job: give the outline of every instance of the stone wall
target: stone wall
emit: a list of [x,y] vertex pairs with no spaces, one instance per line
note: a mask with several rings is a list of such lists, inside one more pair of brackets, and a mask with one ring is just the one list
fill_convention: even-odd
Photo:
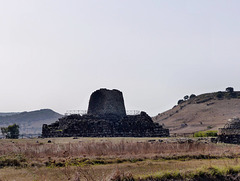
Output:
[[105,116],[103,115],[82,115],[84,116],[76,115],[72,115],[61,118],[56,122],[50,125],[43,125],[42,136],[45,137],[70,137],[74,136],[83,137],[169,137],[169,130],[164,128],[157,123],[154,123],[151,118],[145,112],[141,112],[141,115],[118,117],[120,116],[112,115]]
[[123,94],[118,90],[111,90],[105,89],[101,89],[92,93],[92,94],[90,97],[88,110],[87,114],[92,115],[107,115],[111,114],[116,115],[121,117],[126,116],[126,112],[124,103]]
[[218,133],[218,139],[217,137],[218,142],[228,143],[235,144],[240,144],[240,119],[236,117],[229,119],[224,126],[224,128],[219,128]]
[[217,140],[219,142],[227,143],[234,144],[240,144],[240,135],[239,134],[237,135],[232,134],[234,135],[218,135]]

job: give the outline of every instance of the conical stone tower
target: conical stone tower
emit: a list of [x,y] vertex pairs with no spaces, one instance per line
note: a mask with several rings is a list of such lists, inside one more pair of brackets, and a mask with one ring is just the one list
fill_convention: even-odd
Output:
[[90,97],[88,110],[87,113],[87,114],[92,115],[106,115],[104,116],[111,115],[115,115],[121,117],[122,117],[126,116],[126,112],[124,103],[123,94],[118,90],[113,89],[113,90],[104,89],[100,89],[92,93]]

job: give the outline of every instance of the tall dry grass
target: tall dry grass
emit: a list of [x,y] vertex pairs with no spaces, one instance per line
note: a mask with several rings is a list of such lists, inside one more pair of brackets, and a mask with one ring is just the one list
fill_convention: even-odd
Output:
[[[65,142],[63,143],[53,140],[48,144],[46,139],[30,140],[0,140],[0,179],[7,180],[30,180],[86,180],[90,181],[101,180],[105,181],[113,179],[120,180],[125,177],[130,178],[133,176],[138,176],[147,175],[160,172],[164,173],[170,170],[176,171],[182,169],[187,172],[193,169],[201,168],[204,165],[212,166],[219,165],[226,167],[239,165],[239,160],[240,146],[236,145],[216,144],[198,141],[183,141],[166,139],[164,142],[149,140],[140,140],[122,139],[117,141],[113,139],[84,139],[74,140],[69,137],[69,143]],[[190,159],[191,155],[194,158],[213,158],[214,156],[223,157],[228,156],[235,157],[235,159]],[[176,159],[164,161],[158,158],[171,159]],[[182,158],[187,160],[181,162]],[[22,169],[15,169],[16,166]],[[15,173],[21,173],[21,177],[20,175]]]
[[0,155],[18,154],[22,154],[28,158],[42,158],[55,157],[59,158],[76,157],[121,157],[142,157],[147,158],[157,156],[162,157],[166,157],[186,155],[204,155],[225,156],[238,155],[240,152],[240,146],[232,145],[214,144],[210,143],[196,142],[161,142],[149,142],[145,141],[139,142],[134,141],[122,140],[118,142],[109,140],[105,141],[91,141],[83,142],[81,141],[72,143],[70,142],[65,144],[45,143],[35,143],[26,141],[24,142],[17,142],[13,143],[9,141],[1,141]]

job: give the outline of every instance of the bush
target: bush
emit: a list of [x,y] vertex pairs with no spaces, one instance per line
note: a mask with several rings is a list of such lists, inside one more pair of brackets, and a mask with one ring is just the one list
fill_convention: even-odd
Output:
[[216,93],[218,94],[217,95],[216,94],[217,98],[219,98],[219,99],[223,97],[223,93],[220,91]]
[[190,99],[196,97],[196,95],[195,94],[191,94],[190,97]]
[[214,127],[210,126],[207,126],[207,129],[212,129]]
[[188,100],[189,98],[189,96],[187,94],[185,97],[184,95],[184,100]]
[[230,93],[234,92],[234,88],[232,87],[227,87],[226,90],[226,92],[230,92]]
[[178,105],[184,102],[184,101],[185,100],[182,99],[178,100],[178,104],[177,102]]
[[217,131],[201,131],[194,133],[194,137],[216,137],[217,135]]
[[237,98],[237,93],[235,92],[231,92],[230,94],[231,98]]

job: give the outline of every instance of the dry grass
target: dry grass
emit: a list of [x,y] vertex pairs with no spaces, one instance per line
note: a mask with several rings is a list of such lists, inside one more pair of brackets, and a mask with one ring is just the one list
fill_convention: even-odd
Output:
[[173,173],[175,172],[186,173],[193,172],[196,170],[211,167],[215,167],[226,168],[239,165],[239,163],[234,159],[212,159],[210,160],[200,160],[178,161],[180,160],[161,161],[147,160],[140,163],[125,163],[121,164],[101,165],[96,165],[89,167],[81,167],[71,166],[59,168],[57,167],[52,168],[44,167],[33,167],[27,168],[17,169],[10,167],[1,169],[0,174],[0,178],[3,180],[12,180],[25,181],[40,180],[38,181],[46,180],[50,181],[63,180],[69,180],[73,181],[76,180],[99,181],[107,181],[122,174],[123,175],[127,176],[132,174],[135,178],[143,178],[147,176],[154,175],[152,176],[164,174],[171,172]]
[[138,139],[132,140],[124,139],[120,140],[108,139],[89,140],[85,141],[80,140],[71,142],[71,138],[69,138],[69,143],[47,143],[47,140],[26,140],[16,141],[4,140],[0,140],[1,147],[0,148],[0,155],[19,154],[23,155],[28,158],[58,158],[81,157],[117,157],[124,158],[128,157],[151,158],[155,156],[161,157],[174,156],[189,155],[187,156],[196,155],[204,155],[225,156],[238,155],[240,147],[235,145],[214,144],[210,143],[204,143],[199,141],[191,142],[158,142],[157,140],[153,142],[144,141],[138,141]]
[[[240,117],[239,106],[240,108],[240,99],[234,99],[214,100],[210,100],[210,101],[198,104],[194,103],[194,99],[190,99],[190,100],[183,103],[165,112],[158,115],[154,118],[153,117],[154,121],[161,123],[159,124],[164,124],[168,128],[169,128],[171,133],[179,133],[177,134],[186,133],[193,133],[199,131],[203,131],[208,130],[209,125],[213,128],[210,130],[218,130],[218,128],[222,128],[226,123],[229,118],[235,117]],[[185,123],[189,126],[184,127],[180,126]],[[205,99],[204,97],[199,99]]]
[[217,165],[222,167],[226,167],[239,165],[238,159],[240,151],[240,146],[236,145],[217,144],[207,143],[199,141],[174,141],[170,139],[164,139],[164,142],[159,142],[157,138],[153,141],[149,142],[150,139],[142,138],[137,139],[129,138],[114,138],[110,139],[98,138],[93,139],[89,138],[74,139],[70,138],[60,138],[56,139],[51,139],[52,143],[47,143],[48,139],[30,139],[8,140],[0,140],[0,167],[3,163],[3,167],[0,171],[0,180],[34,180],[104,180],[109,180],[114,177],[130,175],[133,174],[134,177],[144,177],[144,175],[153,175],[157,173],[164,173],[170,171],[180,171],[187,172],[204,166],[213,166]]

